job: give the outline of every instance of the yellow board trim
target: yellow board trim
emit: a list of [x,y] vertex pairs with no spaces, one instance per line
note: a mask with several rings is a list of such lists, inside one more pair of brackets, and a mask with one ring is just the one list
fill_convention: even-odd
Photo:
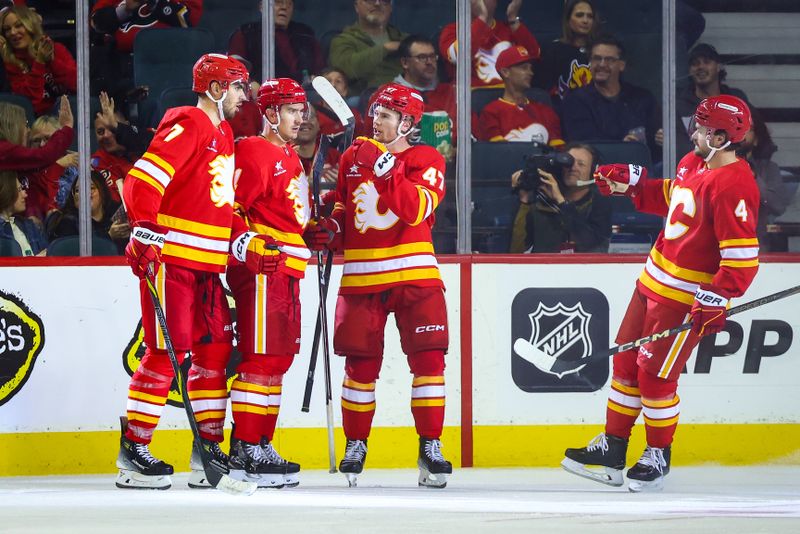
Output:
[[[119,429],[103,431],[81,432],[0,433],[0,476],[24,476],[98,474],[109,474],[109,487],[113,487],[113,475],[117,470],[114,464],[119,446]],[[780,465],[800,466],[800,424],[683,424],[678,427],[675,441],[682,451],[673,458],[673,466],[710,464],[743,466],[770,463]],[[562,458],[564,447],[581,447],[602,430],[602,425],[542,425],[538,426],[474,426],[474,467],[557,467]],[[418,438],[413,427],[374,427],[370,433],[369,468],[415,468]],[[326,428],[281,428],[276,431],[273,443],[278,450],[292,451],[292,459],[301,463],[305,469],[328,469],[327,454],[320,454],[319,444],[327,439]],[[158,429],[151,447],[153,455],[174,465],[177,472],[187,472],[192,440],[191,431]],[[445,456],[456,466],[461,466],[460,427],[447,426],[442,435]],[[635,427],[629,448],[629,465],[646,445],[642,425]],[[336,451],[344,451],[345,439],[341,429],[335,429]],[[226,430],[225,443],[229,443],[229,431]],[[396,451],[412,451],[408,454],[400,454]]]
[[418,242],[399,245],[392,247],[368,249],[364,249],[346,250],[344,256],[345,261],[355,261],[364,260],[385,259],[400,256],[419,253],[434,253],[433,245],[429,242]]
[[158,223],[171,229],[188,232],[206,237],[216,238],[230,240],[231,231],[230,227],[219,226],[187,220],[178,217],[159,214],[157,220]]

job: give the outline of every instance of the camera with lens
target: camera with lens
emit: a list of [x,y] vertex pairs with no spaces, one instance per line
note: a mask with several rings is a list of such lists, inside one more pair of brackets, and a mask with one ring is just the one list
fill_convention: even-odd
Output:
[[564,168],[570,168],[574,163],[574,158],[567,152],[560,152],[553,150],[550,146],[536,144],[533,153],[524,157],[525,165],[517,183],[517,189],[528,191],[537,191],[541,183],[541,177],[539,173],[540,169],[554,176],[561,185]]

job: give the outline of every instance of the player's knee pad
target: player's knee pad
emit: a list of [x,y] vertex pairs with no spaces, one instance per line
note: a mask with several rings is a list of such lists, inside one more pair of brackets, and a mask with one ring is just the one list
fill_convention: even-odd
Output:
[[[158,378],[158,376],[172,377],[174,373],[170,359],[166,350],[157,349],[148,347],[140,363],[139,369],[137,371],[141,373],[146,374],[152,378]],[[181,363],[183,359],[183,355],[176,355]]]
[[664,379],[640,369],[638,377],[640,393],[643,398],[650,399],[667,399],[673,397],[676,393],[678,384],[677,380],[670,380]]
[[197,345],[193,347],[193,357],[196,364],[204,368],[211,369],[223,369],[227,366],[232,350],[232,346],[228,343],[207,343]]
[[445,367],[444,351],[440,350],[431,350],[418,352],[408,355],[407,360],[412,374],[416,376],[438,376],[443,375]]
[[382,363],[382,357],[365,357],[347,356],[345,363],[345,371],[347,376],[353,380],[360,383],[367,384],[374,382],[378,379]]
[[264,367],[268,375],[277,375],[282,376],[288,371],[294,359],[294,355],[267,355],[263,357],[265,361]]
[[244,382],[265,386],[270,385],[269,380],[269,375],[266,364],[265,357],[263,354],[249,353],[243,353],[240,363],[236,366],[236,372],[238,375],[238,379]]

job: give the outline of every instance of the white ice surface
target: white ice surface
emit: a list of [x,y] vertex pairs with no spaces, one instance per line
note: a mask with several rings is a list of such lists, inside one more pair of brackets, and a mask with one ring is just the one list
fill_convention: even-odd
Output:
[[114,476],[32,477],[0,478],[0,533],[107,533],[111,534],[206,533],[224,534],[324,532],[482,533],[619,532],[788,533],[800,533],[800,468],[771,466],[742,468],[718,467],[677,467],[669,474],[664,492],[632,495],[624,488],[611,488],[553,469],[457,469],[445,490],[418,488],[416,470],[366,470],[359,480],[359,488],[347,488],[343,475],[317,471],[303,471],[299,488],[261,491],[250,497],[234,497],[212,490],[191,490],[186,487],[187,473],[173,475],[173,488],[167,491],[121,490],[114,488]]

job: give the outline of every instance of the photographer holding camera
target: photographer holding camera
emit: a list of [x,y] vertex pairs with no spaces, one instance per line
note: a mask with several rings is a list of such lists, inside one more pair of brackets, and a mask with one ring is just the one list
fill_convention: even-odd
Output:
[[592,173],[597,163],[597,153],[593,147],[579,143],[569,143],[563,152],[549,151],[527,156],[525,168],[512,174],[512,189],[517,193],[520,203],[513,220],[510,253],[526,252],[544,253],[561,252],[607,252],[611,233],[611,202],[600,194],[593,185]]

